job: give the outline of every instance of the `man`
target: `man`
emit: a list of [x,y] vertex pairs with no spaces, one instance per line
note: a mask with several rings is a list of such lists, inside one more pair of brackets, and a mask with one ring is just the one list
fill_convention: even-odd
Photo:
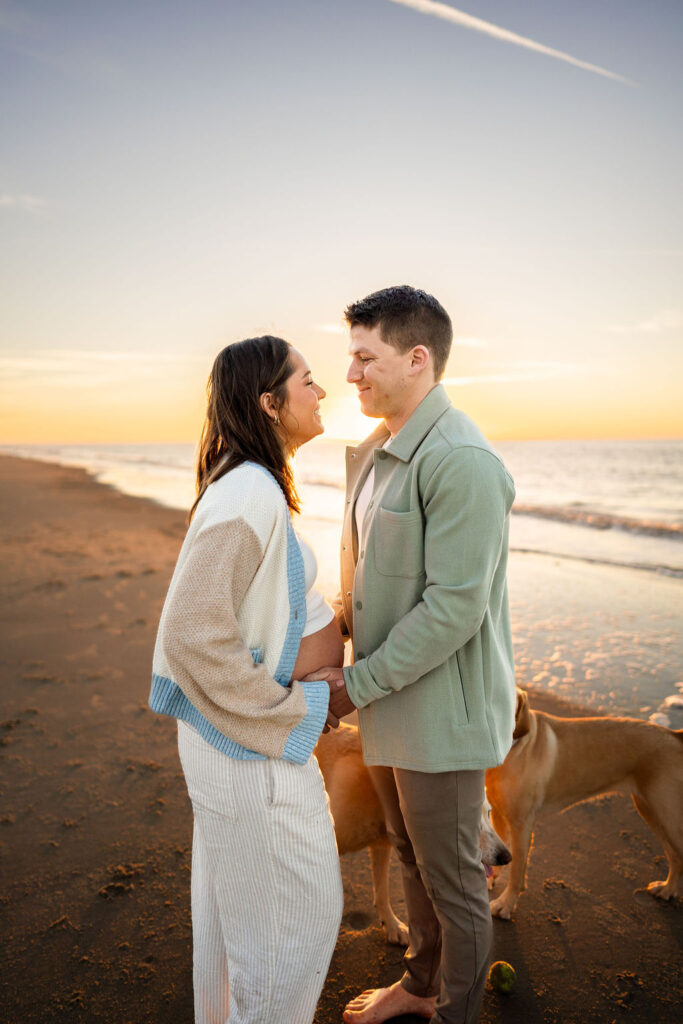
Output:
[[487,972],[491,927],[487,888],[478,842],[485,769],[503,762],[512,742],[515,690],[506,580],[509,511],[514,497],[514,485],[502,462],[470,419],[452,406],[441,383],[453,334],[448,314],[432,296],[407,286],[387,288],[349,306],[345,313],[351,335],[348,381],[356,385],[362,412],[384,421],[364,443],[347,451],[347,489],[342,541],[340,623],[352,638],[354,658],[351,667],[324,670],[331,689],[330,723],[358,708],[364,755],[385,810],[389,833],[401,860],[410,934],[403,978],[389,988],[365,992],[348,1003],[343,1016],[349,1024],[375,1024],[409,1012],[430,1018],[433,1024],[470,1024],[477,1020]]

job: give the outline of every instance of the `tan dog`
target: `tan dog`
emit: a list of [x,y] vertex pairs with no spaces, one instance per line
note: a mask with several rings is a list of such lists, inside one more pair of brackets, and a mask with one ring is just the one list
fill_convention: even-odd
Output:
[[[408,945],[408,929],[394,914],[389,899],[389,867],[391,844],[387,834],[384,814],[369,773],[363,761],[359,729],[342,722],[339,727],[321,736],[315,750],[328,794],[340,856],[369,846],[370,852],[375,905],[389,942]],[[510,862],[510,852],[494,830],[489,820],[489,807],[487,803],[482,812],[480,839],[483,864],[489,868]]]
[[530,709],[527,694],[518,688],[514,737],[515,742],[503,765],[486,772],[487,795],[491,803],[494,828],[511,844],[512,862],[508,884],[502,894],[491,903],[492,915],[509,919],[525,882],[526,866],[536,813],[543,807],[560,810],[607,791],[629,792],[639,813],[663,844],[669,867],[668,879],[649,883],[648,892],[665,900],[681,895],[680,880],[683,863],[683,730],[677,732],[639,720],[627,718],[561,718]]

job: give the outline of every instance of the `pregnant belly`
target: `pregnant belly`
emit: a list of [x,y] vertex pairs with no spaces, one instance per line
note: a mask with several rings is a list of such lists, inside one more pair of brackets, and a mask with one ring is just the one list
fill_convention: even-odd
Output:
[[322,629],[302,639],[293,672],[292,678],[299,680],[325,666],[342,666],[344,656],[344,647],[342,637],[335,619]]

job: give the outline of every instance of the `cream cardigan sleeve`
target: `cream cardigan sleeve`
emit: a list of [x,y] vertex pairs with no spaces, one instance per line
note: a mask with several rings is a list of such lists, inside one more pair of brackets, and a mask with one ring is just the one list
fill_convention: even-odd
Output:
[[256,664],[249,649],[240,638],[236,614],[263,556],[258,536],[244,518],[238,517],[202,526],[195,535],[167,599],[161,640],[164,654],[175,681],[193,705],[221,732],[250,750],[273,757],[281,757],[292,732],[307,716],[307,686],[296,681],[288,687],[280,685],[262,664]]

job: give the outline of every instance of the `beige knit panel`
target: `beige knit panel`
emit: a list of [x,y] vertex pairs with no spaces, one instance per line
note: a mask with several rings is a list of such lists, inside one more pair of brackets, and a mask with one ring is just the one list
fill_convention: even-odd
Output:
[[[249,749],[274,757],[281,755],[290,732],[306,716],[305,692],[299,682],[286,689],[275,681],[264,665],[256,665],[240,634],[237,616],[239,609],[263,557],[258,538],[247,522],[240,518],[203,527],[194,537],[175,576],[167,599],[161,626],[161,646],[172,677],[191,702],[219,731]],[[286,587],[286,579],[273,584]]]

